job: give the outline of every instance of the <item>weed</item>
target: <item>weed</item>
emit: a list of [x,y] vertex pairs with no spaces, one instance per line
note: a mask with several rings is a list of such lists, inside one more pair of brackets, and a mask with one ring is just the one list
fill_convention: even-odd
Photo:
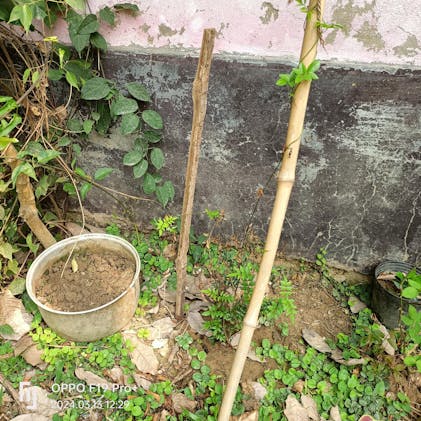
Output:
[[317,404],[318,411],[325,419],[329,418],[330,408],[337,405],[341,412],[341,419],[345,421],[355,421],[365,413],[370,413],[377,419],[395,419],[407,415],[411,410],[408,399],[404,394],[400,394],[396,400],[386,396],[389,372],[384,365],[365,365],[358,369],[341,365],[329,360],[327,356],[318,352],[312,348],[308,347],[304,355],[300,355],[278,344],[271,344],[269,340],[264,339],[260,347],[256,348],[256,354],[272,359],[278,364],[278,368],[266,371],[264,377],[260,380],[268,391],[259,410],[259,415],[262,419],[287,420],[282,414],[282,405],[288,395],[294,393],[294,385],[301,381],[304,388],[303,393],[310,394]]
[[153,219],[152,223],[154,227],[157,231],[159,236],[161,237],[165,234],[163,233],[175,234],[177,231],[177,225],[176,223],[178,218],[174,216],[169,215],[165,215],[164,218],[159,218]]

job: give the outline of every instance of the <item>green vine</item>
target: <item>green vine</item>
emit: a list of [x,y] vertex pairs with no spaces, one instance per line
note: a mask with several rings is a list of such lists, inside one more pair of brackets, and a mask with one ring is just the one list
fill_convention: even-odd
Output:
[[[29,230],[19,223],[16,183],[20,175],[28,176],[32,184],[38,208],[49,202],[42,221],[51,229],[63,218],[62,205],[57,203],[55,192],[62,191],[83,201],[94,186],[118,199],[119,194],[137,200],[152,200],[145,197],[132,196],[115,191],[101,184],[102,180],[113,176],[114,169],[109,167],[82,169],[78,163],[84,140],[94,132],[105,136],[113,126],[123,135],[134,139],[130,150],[123,156],[122,165],[131,168],[133,177],[146,195],[152,195],[164,207],[174,198],[174,188],[171,182],[162,178],[159,171],[165,166],[165,156],[160,146],[163,136],[164,123],[162,118],[154,108],[151,95],[141,82],[133,81],[122,86],[104,75],[100,57],[107,51],[107,42],[100,32],[100,26],[115,26],[118,13],[138,13],[137,5],[125,3],[110,7],[106,6],[96,13],[85,14],[86,0],[5,0],[0,3],[0,151],[2,157],[0,164],[0,255],[7,263],[0,266],[0,274],[7,279],[17,279],[19,272],[14,253],[27,247]],[[71,45],[65,45],[52,33],[56,19],[63,19],[67,26]],[[10,157],[4,159],[12,143],[16,165],[10,167]],[[22,30],[28,35],[22,37]]]

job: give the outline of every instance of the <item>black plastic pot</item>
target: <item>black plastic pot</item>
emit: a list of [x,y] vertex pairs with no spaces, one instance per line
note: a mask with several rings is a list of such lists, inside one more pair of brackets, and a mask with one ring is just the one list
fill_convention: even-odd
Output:
[[[377,266],[375,270],[375,276],[373,284],[371,306],[373,310],[378,316],[381,322],[388,328],[393,329],[399,327],[400,312],[401,304],[403,313],[407,313],[408,307],[410,305],[414,306],[418,312],[421,312],[421,301],[416,299],[411,300],[405,298],[401,298],[399,294],[384,287],[377,279],[380,274],[390,272],[397,272],[408,273],[414,266],[403,262],[385,261]],[[417,273],[421,275],[421,270],[416,268]]]

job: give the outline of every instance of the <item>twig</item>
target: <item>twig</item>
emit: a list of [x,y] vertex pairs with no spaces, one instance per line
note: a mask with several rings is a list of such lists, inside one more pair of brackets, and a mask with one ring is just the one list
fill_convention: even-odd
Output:
[[190,375],[193,371],[192,367],[191,369],[190,367],[187,371],[181,374],[174,379],[172,380],[172,384],[176,384],[182,380]]
[[19,411],[20,414],[24,414],[28,412],[24,404],[20,401],[18,392],[14,389],[13,385],[0,373],[0,382],[13,399],[18,407]]

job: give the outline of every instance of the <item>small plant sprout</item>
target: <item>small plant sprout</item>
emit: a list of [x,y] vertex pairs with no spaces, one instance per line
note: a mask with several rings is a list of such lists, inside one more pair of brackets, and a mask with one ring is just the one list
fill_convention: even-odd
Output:
[[288,86],[291,90],[291,96],[293,96],[295,92],[296,88],[301,82],[306,81],[310,81],[319,79],[316,73],[320,67],[320,60],[314,60],[307,68],[303,62],[302,62],[296,67],[288,74],[280,74],[278,79],[276,83],[277,86]]
[[174,216],[169,215],[165,215],[164,218],[156,218],[152,221],[153,227],[157,230],[159,237],[161,237],[166,233],[171,234],[175,234],[177,231],[177,227],[176,223],[178,218]]
[[417,274],[415,267],[407,274],[400,272],[396,273],[396,277],[399,281],[396,286],[401,290],[402,297],[409,299],[421,299],[421,275]]

